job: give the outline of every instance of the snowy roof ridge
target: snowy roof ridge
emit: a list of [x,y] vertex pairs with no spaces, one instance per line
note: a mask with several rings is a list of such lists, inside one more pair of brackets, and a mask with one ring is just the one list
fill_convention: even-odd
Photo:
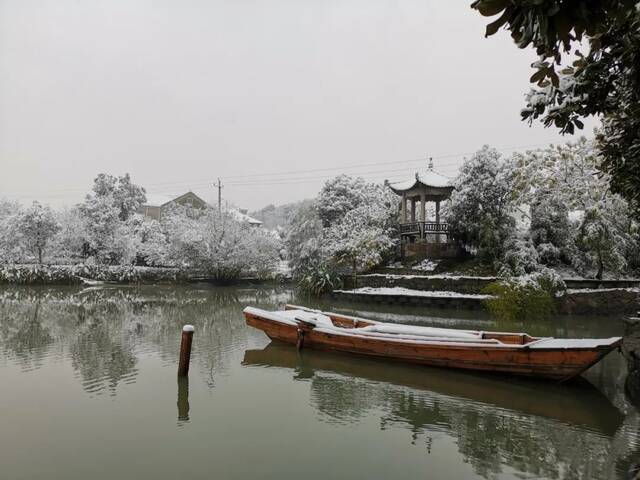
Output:
[[158,194],[146,193],[146,201],[142,204],[143,206],[158,207],[162,206],[178,198],[178,195],[162,194]]
[[142,203],[142,206],[153,207],[161,207],[173,201],[180,199],[189,195],[196,197],[204,203],[207,204],[205,201],[192,191],[191,190],[180,194],[168,194],[146,193],[146,201]]
[[429,170],[421,172],[419,171],[415,173],[415,177],[414,179],[395,182],[389,182],[388,185],[395,190],[407,190],[413,188],[418,182],[430,187],[439,188],[453,188],[453,183],[452,179],[434,170]]
[[263,222],[246,214],[242,212],[238,209],[236,208],[231,208],[230,212],[237,220],[242,222],[246,222],[253,225],[261,225],[264,223]]

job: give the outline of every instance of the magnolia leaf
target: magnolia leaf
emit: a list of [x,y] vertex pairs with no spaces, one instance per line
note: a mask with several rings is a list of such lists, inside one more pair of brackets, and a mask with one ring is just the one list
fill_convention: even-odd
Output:
[[505,9],[508,5],[508,0],[477,0],[470,6],[473,8],[478,10],[482,16],[493,16],[499,13]]
[[508,10],[506,10],[498,19],[491,23],[487,25],[486,30],[485,37],[488,37],[494,34],[507,22],[508,18]]
[[537,71],[530,77],[530,82],[532,83],[536,83],[542,81],[546,76],[546,69],[541,69]]

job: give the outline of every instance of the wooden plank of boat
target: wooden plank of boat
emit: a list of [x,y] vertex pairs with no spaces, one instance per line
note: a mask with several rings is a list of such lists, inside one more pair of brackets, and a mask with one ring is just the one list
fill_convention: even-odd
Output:
[[425,327],[379,322],[342,315],[317,311],[297,306],[287,305],[284,311],[267,311],[247,306],[244,311],[247,324],[263,331],[272,339],[294,344],[306,348],[333,350],[434,366],[523,375],[564,381],[580,374],[622,343],[620,336],[603,339],[561,339],[534,337],[524,333],[492,332]]

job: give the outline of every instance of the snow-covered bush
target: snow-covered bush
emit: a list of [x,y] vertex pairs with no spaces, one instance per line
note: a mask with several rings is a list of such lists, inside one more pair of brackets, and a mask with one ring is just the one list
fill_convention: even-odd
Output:
[[518,276],[529,274],[538,270],[540,266],[538,252],[530,240],[514,237],[510,237],[505,243],[503,256],[498,263],[498,267],[499,276],[503,277]]
[[29,265],[0,265],[0,283],[7,283],[31,285],[46,284],[80,284],[86,279],[108,282],[137,283],[146,282],[167,282],[172,283],[186,280],[185,273],[172,268],[155,268],[141,267],[129,265],[115,266],[76,264],[78,265],[51,265],[31,264]]
[[485,288],[483,292],[494,296],[486,301],[487,308],[493,316],[501,320],[511,321],[516,320],[545,318],[555,312],[555,305],[554,298],[567,289],[558,273],[544,267],[542,271],[527,275],[520,276],[494,282]]
[[447,218],[453,235],[469,249],[476,252],[483,262],[490,264],[500,258],[504,249],[504,242],[515,227],[515,222],[511,214],[514,207],[512,199],[513,194],[511,174],[497,150],[486,146],[464,161],[455,183],[455,189],[451,196]]

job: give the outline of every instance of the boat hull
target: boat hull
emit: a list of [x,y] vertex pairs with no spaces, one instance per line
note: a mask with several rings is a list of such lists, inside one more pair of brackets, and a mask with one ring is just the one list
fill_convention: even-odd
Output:
[[[519,346],[497,348],[493,346],[438,345],[396,341],[391,342],[373,338],[335,334],[324,331],[311,330],[304,333],[304,348],[338,351],[424,365],[544,378],[559,381],[565,381],[578,375],[600,360],[617,345],[587,349],[557,348],[544,348],[530,349]],[[295,345],[298,341],[298,328],[293,325],[284,324],[252,313],[245,312],[247,324],[264,332],[269,338]]]

